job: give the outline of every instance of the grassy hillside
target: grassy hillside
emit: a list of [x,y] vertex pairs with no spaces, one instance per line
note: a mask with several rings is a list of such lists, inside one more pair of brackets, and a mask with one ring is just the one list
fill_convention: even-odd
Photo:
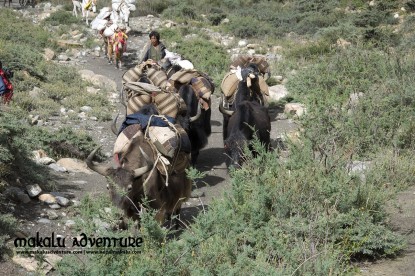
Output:
[[[287,87],[291,94],[289,101],[301,102],[307,106],[307,114],[299,120],[303,130],[298,141],[286,141],[290,155],[285,159],[279,158],[279,151],[267,153],[257,144],[260,156],[254,158],[248,154],[245,167],[232,173],[232,188],[224,197],[210,204],[207,212],[199,215],[193,224],[176,239],[171,239],[171,233],[154,222],[151,211],[144,214],[140,231],[144,241],[141,254],[95,255],[82,264],[76,258],[66,257],[59,267],[59,273],[82,275],[126,274],[165,275],[204,275],[209,274],[250,275],[335,275],[353,273],[353,261],[395,256],[405,247],[404,239],[391,231],[386,223],[385,202],[394,197],[397,191],[414,184],[415,165],[412,161],[415,147],[414,78],[412,73],[415,63],[413,56],[414,34],[411,27],[415,19],[411,13],[415,6],[414,1],[374,1],[374,7],[366,1],[239,1],[235,0],[215,1],[143,1],[146,5],[136,13],[158,12],[163,18],[176,20],[184,24],[175,29],[161,29],[167,44],[190,33],[200,34],[200,27],[208,27],[221,32],[227,32],[271,48],[278,45],[282,60],[272,64],[273,71],[288,78]],[[219,48],[212,52],[213,43],[200,35],[193,40],[186,40],[179,47],[181,55],[192,57],[216,57],[198,59],[196,65],[204,68],[217,82],[227,69],[226,52]],[[94,201],[86,198],[80,208],[84,221],[79,227],[92,236],[95,232],[91,218],[98,216],[102,220],[110,222],[114,219],[99,211],[106,202]],[[364,175],[347,171],[352,162],[364,162],[369,166]],[[36,65],[38,76],[46,69],[27,57],[28,64]],[[133,235],[129,233],[100,232],[100,236]],[[351,43],[345,47],[337,46],[339,38]],[[357,101],[350,101],[351,94],[360,96]],[[6,59],[7,51],[1,50],[0,57]],[[220,23],[226,16],[230,23]],[[0,158],[12,158],[10,153]]]

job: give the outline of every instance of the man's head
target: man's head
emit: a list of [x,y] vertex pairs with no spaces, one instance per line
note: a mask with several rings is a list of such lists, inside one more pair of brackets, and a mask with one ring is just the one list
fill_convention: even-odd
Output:
[[160,38],[160,34],[156,31],[151,31],[153,32],[150,32],[149,36],[151,43],[153,46],[157,46],[159,43]]

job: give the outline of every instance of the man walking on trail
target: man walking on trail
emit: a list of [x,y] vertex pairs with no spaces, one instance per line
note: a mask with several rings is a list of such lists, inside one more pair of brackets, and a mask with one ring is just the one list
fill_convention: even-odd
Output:
[[150,60],[154,62],[157,62],[165,57],[166,53],[165,51],[166,49],[165,45],[161,42],[160,41],[160,34],[156,31],[152,31],[149,35],[150,40],[151,44],[146,52],[142,61],[143,62]]
[[13,88],[12,84],[9,79],[10,78],[12,77],[12,73],[10,73],[10,71],[3,70],[2,63],[0,60],[0,96],[4,99],[2,99],[4,104],[8,104],[11,100],[13,96]]

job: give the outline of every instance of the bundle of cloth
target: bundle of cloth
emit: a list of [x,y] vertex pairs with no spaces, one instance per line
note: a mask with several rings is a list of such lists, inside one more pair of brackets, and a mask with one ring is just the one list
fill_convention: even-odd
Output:
[[105,7],[101,9],[99,13],[96,17],[91,23],[91,28],[98,31],[102,31],[107,28],[109,28],[112,24],[113,26],[113,22],[116,22],[115,14],[111,10],[109,7]]
[[[181,55],[178,54],[170,51],[169,52],[166,48],[165,53],[166,51],[166,55],[164,58],[165,62],[169,63],[169,66],[172,66],[177,65],[186,70],[190,70],[194,69],[194,65],[188,60],[182,59]],[[166,67],[164,66],[162,65],[162,67]]]
[[129,20],[130,12],[135,11],[136,9],[136,0],[112,0],[112,10],[115,14],[117,16],[116,21],[120,21],[128,26],[129,24]]

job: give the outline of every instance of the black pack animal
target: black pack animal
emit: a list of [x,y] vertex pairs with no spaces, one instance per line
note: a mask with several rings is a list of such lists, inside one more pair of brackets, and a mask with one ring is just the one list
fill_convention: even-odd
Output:
[[235,93],[235,98],[231,106],[227,109],[224,108],[222,104],[219,104],[219,109],[223,116],[223,139],[225,140],[227,137],[227,127],[230,116],[235,112],[238,105],[244,101],[253,101],[262,104],[264,103],[264,99],[260,89],[258,76],[260,73],[258,68],[256,64],[252,63],[247,67],[242,69],[241,72],[242,80],[239,82],[237,90]]
[[243,149],[245,145],[249,145],[256,132],[260,141],[269,149],[271,124],[267,108],[263,106],[264,99],[260,89],[258,76],[260,73],[257,65],[253,63],[242,69],[240,73],[242,78],[238,85],[233,104],[226,110],[221,103],[218,107],[223,115],[223,136],[225,152],[228,157],[227,162],[228,167],[233,166],[240,166],[243,162]]
[[227,136],[224,141],[224,148],[227,159],[226,163],[228,168],[233,167],[240,167],[243,162],[243,149],[247,146],[252,150],[250,143],[256,135],[268,150],[270,146],[270,139],[271,123],[267,108],[257,102],[251,101],[244,101],[237,105],[234,113],[229,119],[227,127]]
[[210,108],[206,110],[201,108],[199,101],[191,85],[186,84],[181,86],[179,90],[180,95],[184,101],[187,107],[186,114],[181,118],[179,118],[180,123],[187,133],[189,137],[191,144],[191,164],[195,166],[200,150],[207,145],[209,137],[211,133],[211,110]]

